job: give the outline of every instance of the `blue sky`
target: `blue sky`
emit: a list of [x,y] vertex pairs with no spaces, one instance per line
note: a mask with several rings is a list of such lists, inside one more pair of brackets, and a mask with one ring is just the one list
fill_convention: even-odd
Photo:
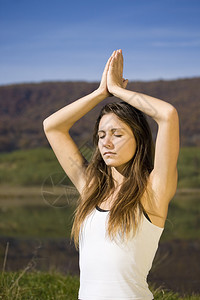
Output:
[[130,80],[151,80],[184,78],[200,76],[200,0],[194,0],[122,0],[81,1],[73,0],[0,0],[0,85],[12,83],[69,80],[99,81],[107,60],[114,50],[121,48],[124,56],[124,77]]

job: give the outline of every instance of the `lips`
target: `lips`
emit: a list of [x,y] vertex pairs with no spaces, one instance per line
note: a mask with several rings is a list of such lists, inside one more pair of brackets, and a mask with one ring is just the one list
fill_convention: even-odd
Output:
[[105,152],[104,155],[108,154],[112,154],[113,155],[117,153],[109,152]]

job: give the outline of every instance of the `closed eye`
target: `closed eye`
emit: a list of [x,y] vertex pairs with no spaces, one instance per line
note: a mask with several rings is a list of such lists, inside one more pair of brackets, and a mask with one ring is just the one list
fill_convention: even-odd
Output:
[[[99,136],[100,139],[102,139],[106,136],[105,135],[103,136]],[[116,137],[121,137],[123,135],[113,135]]]

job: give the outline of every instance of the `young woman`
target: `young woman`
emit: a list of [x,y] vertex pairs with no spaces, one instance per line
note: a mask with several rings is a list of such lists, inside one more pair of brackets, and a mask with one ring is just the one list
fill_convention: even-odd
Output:
[[[79,300],[100,300],[111,299],[115,300],[136,299],[154,299],[148,287],[147,277],[153,261],[164,226],[168,210],[168,204],[175,194],[177,186],[177,162],[179,150],[179,123],[177,111],[172,105],[156,98],[132,91],[126,90],[128,80],[123,79],[123,58],[121,49],[113,52],[105,67],[99,88],[90,94],[66,106],[44,120],[44,130],[51,146],[64,170],[78,190],[80,195],[72,230],[72,235],[76,245],[79,249],[80,261],[80,279]],[[91,161],[87,163],[69,134],[69,130],[73,124],[100,102],[112,94],[124,101],[106,104],[101,111],[95,125],[93,140],[94,144],[94,151]],[[154,150],[150,128],[146,120],[145,114],[153,118],[158,123],[158,131]]]

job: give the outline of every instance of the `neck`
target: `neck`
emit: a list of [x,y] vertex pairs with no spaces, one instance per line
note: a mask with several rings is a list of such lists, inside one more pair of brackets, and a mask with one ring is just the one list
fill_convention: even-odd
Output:
[[114,180],[115,188],[119,187],[123,182],[124,178],[124,177],[120,171],[121,171],[119,168],[111,167],[112,176]]

